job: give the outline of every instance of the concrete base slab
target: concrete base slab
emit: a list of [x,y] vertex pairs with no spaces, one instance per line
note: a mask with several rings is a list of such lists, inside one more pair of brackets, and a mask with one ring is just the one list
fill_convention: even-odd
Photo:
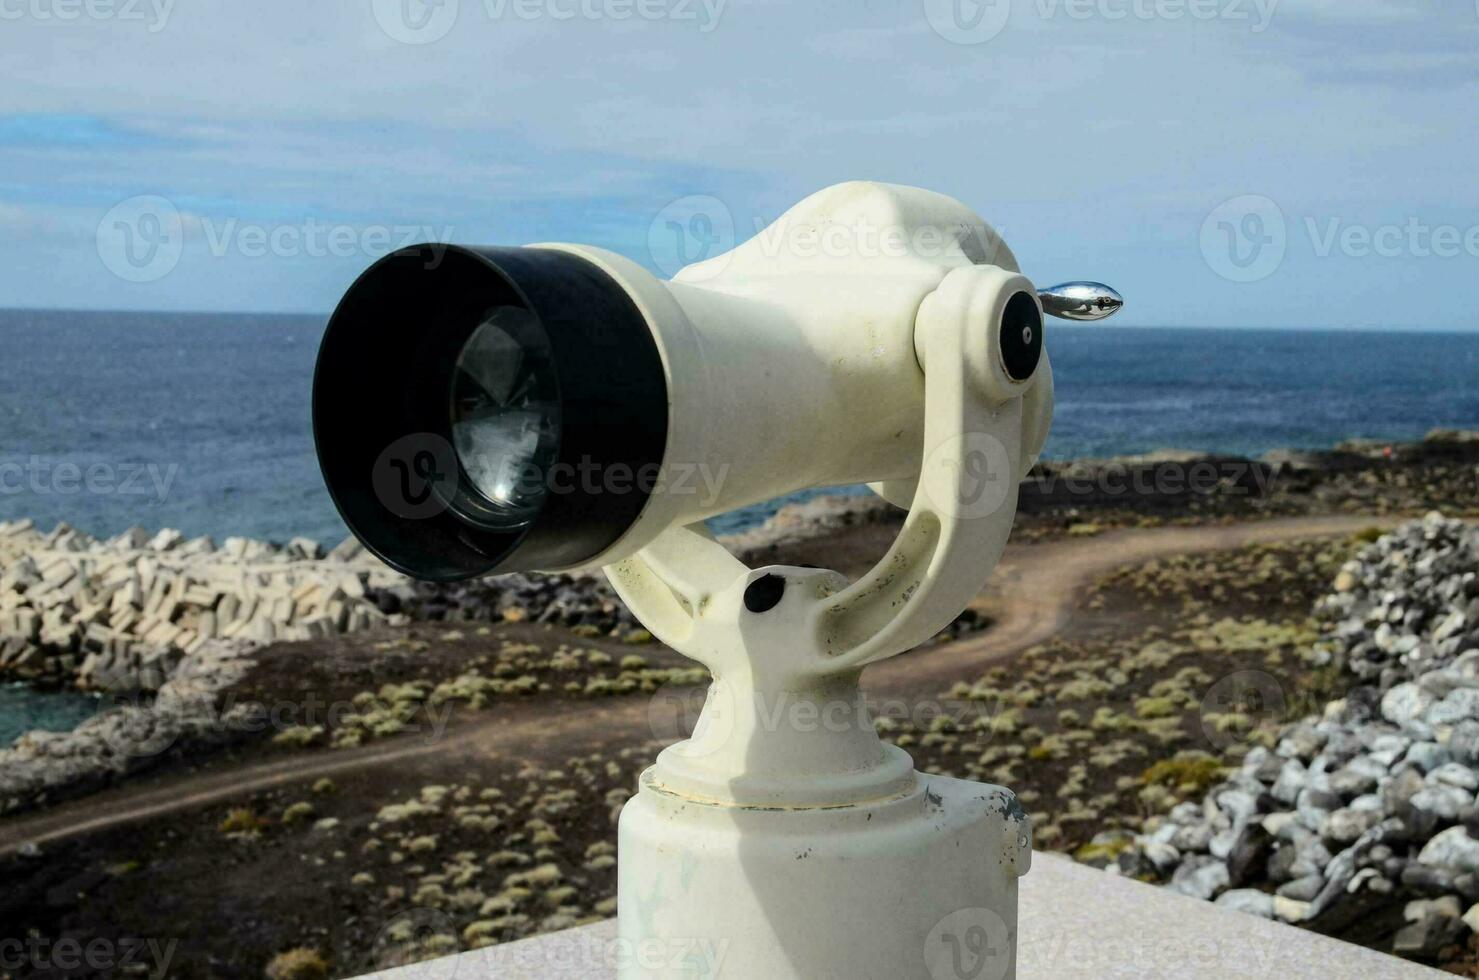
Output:
[[[1161,978],[1211,978],[1305,980],[1415,980],[1446,977],[1445,973],[1289,926],[1232,911],[1080,865],[1057,854],[1034,854],[1032,870],[1020,881],[1018,980],[1157,980]],[[374,975],[374,980],[599,980],[614,977],[622,956],[703,956],[702,949],[628,950],[619,943],[614,919],[600,924],[473,951]],[[964,963],[947,969],[937,980],[995,977],[990,965]]]

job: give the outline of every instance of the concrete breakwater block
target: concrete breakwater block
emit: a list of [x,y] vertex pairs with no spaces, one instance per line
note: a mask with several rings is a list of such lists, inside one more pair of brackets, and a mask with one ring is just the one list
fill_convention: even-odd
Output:
[[326,555],[318,542],[298,537],[285,546],[238,537],[228,538],[219,548],[208,536],[191,539],[168,527],[152,535],[138,527],[102,541],[64,524],[44,534],[29,521],[0,523],[0,673],[24,678],[74,682],[78,687],[113,692],[158,691],[169,679],[180,662],[212,641],[239,641],[251,645],[322,637],[406,620],[382,612],[372,595],[377,590],[405,587],[406,579],[366,554],[355,541],[347,541]]
[[326,553],[315,541],[299,538],[282,545],[240,537],[228,537],[218,546],[208,537],[188,539],[172,528],[152,533],[137,527],[103,541],[63,524],[44,534],[27,521],[0,524],[0,678],[71,684],[108,693],[154,692],[182,660],[216,642],[247,649],[276,642],[306,640],[419,621],[531,622],[568,628],[582,635],[628,635],[638,624],[599,574],[516,575],[454,583],[416,582],[382,564],[351,537]]

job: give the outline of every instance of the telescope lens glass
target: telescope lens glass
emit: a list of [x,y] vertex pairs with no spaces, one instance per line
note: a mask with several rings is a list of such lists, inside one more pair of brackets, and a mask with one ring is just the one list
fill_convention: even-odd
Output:
[[551,353],[533,313],[514,307],[501,307],[492,312],[468,339],[457,359],[450,392],[451,439],[467,482],[478,492],[474,495],[458,495],[464,515],[489,530],[516,531],[530,524],[538,514],[549,488],[549,469],[557,457],[560,428],[560,406]]

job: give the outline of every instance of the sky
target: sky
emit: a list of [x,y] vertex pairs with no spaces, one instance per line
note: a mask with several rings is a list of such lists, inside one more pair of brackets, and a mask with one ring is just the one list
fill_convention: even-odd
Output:
[[841,180],[870,179],[922,186],[962,199],[998,229],[1035,283],[1095,278],[1126,295],[1121,323],[1145,325],[1476,329],[1479,319],[1467,288],[1479,275],[1479,125],[1479,2],[1465,0],[411,0],[0,0],[0,307],[327,312],[361,268],[398,245],[423,240],[492,244],[574,240],[616,249],[662,274],[755,233],[805,195]]

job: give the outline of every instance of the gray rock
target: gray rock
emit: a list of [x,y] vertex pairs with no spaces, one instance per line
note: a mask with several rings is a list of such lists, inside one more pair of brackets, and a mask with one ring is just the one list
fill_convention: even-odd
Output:
[[1285,883],[1276,890],[1278,896],[1302,902],[1311,902],[1319,893],[1325,882],[1321,874],[1315,873]]
[[1311,807],[1300,807],[1295,812],[1298,823],[1306,829],[1314,833],[1318,833],[1324,828],[1329,816],[1329,811]]
[[1465,630],[1467,623],[1464,611],[1455,609],[1441,620],[1432,631],[1432,639],[1436,642],[1441,642],[1449,638],[1461,635]]
[[1296,844],[1294,848],[1295,856],[1289,868],[1291,878],[1303,877],[1313,873],[1323,873],[1333,859],[1330,851],[1318,837],[1311,835]]
[[1282,769],[1283,760],[1271,754],[1261,746],[1250,751],[1244,759],[1244,771],[1248,773],[1259,782],[1266,786],[1273,784]]
[[1234,789],[1215,791],[1208,796],[1213,799],[1219,811],[1229,815],[1235,827],[1253,817],[1258,812],[1258,800],[1256,794],[1245,789]]
[[1428,866],[1417,860],[1406,863],[1399,880],[1404,886],[1420,894],[1432,896],[1452,893],[1456,887],[1454,874],[1442,868]]
[[1338,845],[1353,843],[1382,819],[1382,814],[1378,811],[1347,808],[1330,813],[1323,832],[1326,839]]
[[1463,688],[1450,692],[1443,700],[1429,706],[1423,716],[1425,722],[1432,726],[1451,726],[1463,721],[1479,720],[1479,688]]
[[1388,817],[1397,822],[1397,829],[1392,836],[1395,839],[1418,843],[1424,842],[1431,838],[1439,823],[1439,817],[1434,811],[1420,808],[1409,802]]
[[1285,762],[1276,781],[1270,791],[1274,799],[1287,805],[1294,805],[1298,798],[1300,791],[1304,789],[1306,781],[1305,767],[1295,760],[1290,759]]
[[1384,822],[1368,830],[1349,847],[1335,855],[1324,868],[1325,885],[1311,906],[1310,917],[1317,918],[1327,914],[1348,890],[1364,857],[1371,848],[1383,841],[1393,824]]
[[1463,921],[1455,916],[1449,916],[1437,911],[1430,910],[1424,912],[1421,918],[1408,924],[1397,932],[1393,940],[1392,952],[1397,955],[1409,958],[1427,960],[1434,959],[1442,948],[1452,943],[1464,929]]
[[1366,757],[1371,761],[1384,768],[1388,768],[1405,754],[1405,750],[1391,748],[1382,750],[1374,750]]
[[1372,866],[1359,868],[1348,883],[1346,890],[1348,894],[1372,893],[1385,895],[1391,893],[1393,889],[1392,883],[1386,879],[1382,869]]
[[1412,796],[1410,802],[1411,808],[1433,814],[1439,822],[1450,822],[1458,820],[1463,811],[1472,803],[1473,795],[1451,786],[1439,785],[1429,785]]
[[[1284,843],[1277,847],[1267,859],[1265,874],[1268,881],[1275,884],[1281,884],[1297,878],[1294,868],[1299,856],[1297,848],[1293,844]],[[1318,868],[1314,868],[1308,873],[1319,879],[1320,876]]]
[[1188,801],[1175,805],[1168,814],[1168,818],[1171,822],[1185,826],[1201,823],[1203,813],[1201,806],[1194,802]]
[[1450,760],[1449,750],[1436,742],[1416,742],[1409,748],[1405,757],[1406,761],[1414,765],[1425,773],[1434,769]]
[[1423,864],[1455,872],[1479,873],[1479,843],[1462,827],[1454,827],[1437,833],[1422,849],[1417,859]]
[[[1205,900],[1211,899],[1228,887],[1230,880],[1227,866],[1223,862],[1212,861],[1200,867],[1184,864],[1173,878],[1170,888],[1186,895]],[[1188,868],[1193,868],[1190,872],[1182,874]]]
[[1235,889],[1224,892],[1216,898],[1215,905],[1243,913],[1270,919],[1274,918],[1274,896],[1254,889]]
[[315,540],[303,537],[298,537],[290,540],[286,550],[292,557],[302,560],[317,560],[324,557],[323,547]]
[[1181,829],[1180,825],[1168,821],[1162,823],[1144,840],[1153,844],[1168,844],[1174,835]]
[[1208,850],[1213,836],[1213,832],[1210,827],[1203,823],[1180,827],[1170,839],[1169,843],[1183,853],[1204,853]]
[[1362,751],[1362,743],[1357,735],[1345,728],[1336,728],[1328,735],[1325,748],[1320,758],[1326,761],[1326,769],[1335,771],[1356,757]]
[[1283,840],[1292,840],[1295,833],[1304,829],[1298,824],[1295,814],[1286,811],[1267,814],[1260,822],[1263,827],[1270,835]]
[[1159,875],[1166,875],[1179,863],[1181,856],[1179,851],[1173,846],[1167,843],[1150,843],[1143,848],[1144,856],[1151,864]]
[[1260,823],[1250,821],[1241,828],[1231,846],[1226,857],[1230,883],[1237,887],[1253,880],[1266,865],[1274,844],[1274,839]]
[[1433,769],[1427,776],[1428,785],[1444,785],[1458,788],[1472,794],[1479,789],[1479,774],[1476,774],[1473,768],[1454,762],[1450,762]]
[[1466,720],[1455,726],[1448,741],[1447,750],[1455,761],[1471,766],[1479,765],[1479,721]]
[[1274,909],[1275,917],[1283,922],[1292,924],[1302,922],[1308,919],[1312,912],[1312,903],[1296,900],[1282,896],[1276,896],[1274,903]]
[[1395,733],[1381,733],[1374,738],[1370,746],[1373,754],[1380,753],[1391,753],[1391,759],[1402,757],[1412,743],[1411,738]]
[[1470,903],[1479,902],[1479,875],[1471,873],[1463,873],[1453,878],[1453,889]]
[[1297,759],[1306,763],[1313,759],[1324,745],[1326,738],[1314,725],[1307,723],[1299,723],[1289,730],[1279,742],[1277,748],[1277,753],[1282,756]]
[[1464,908],[1456,896],[1446,895],[1437,898],[1411,901],[1404,906],[1404,919],[1409,922],[1415,922],[1434,914],[1449,918],[1461,918]]
[[1349,796],[1328,790],[1306,788],[1300,792],[1295,806],[1297,810],[1310,810],[1333,811],[1341,808]]
[[1332,791],[1347,799],[1370,791],[1378,785],[1382,767],[1373,766],[1366,760],[1362,759],[1348,765],[1330,776],[1329,785]]

